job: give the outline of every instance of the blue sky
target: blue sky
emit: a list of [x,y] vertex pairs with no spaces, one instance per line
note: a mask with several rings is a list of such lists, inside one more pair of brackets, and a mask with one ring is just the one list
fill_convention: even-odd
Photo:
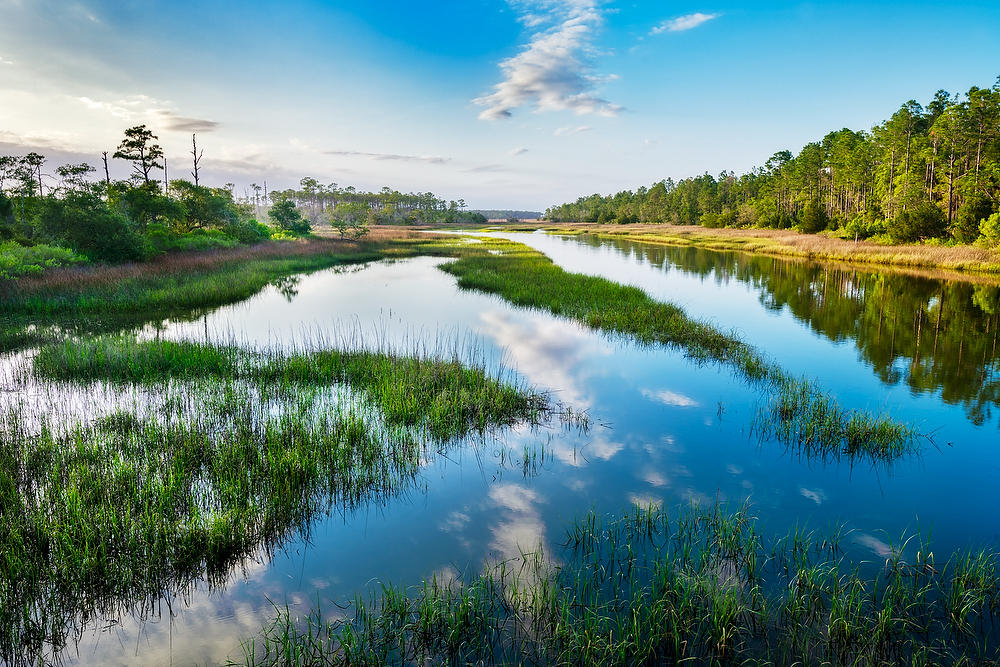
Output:
[[939,87],[959,94],[973,85],[991,86],[1000,72],[1000,2],[865,2],[617,2],[610,0],[472,0],[431,3],[400,2],[71,0],[0,0],[0,152],[15,153],[37,148],[55,162],[86,159],[97,166],[101,150],[113,150],[126,126],[144,122],[158,133],[177,176],[183,175],[192,130],[206,152],[206,181],[287,187],[304,175],[355,187],[429,191],[481,207],[542,208],[580,195],[631,188],[669,177],[747,170],[782,148],[794,150],[836,128],[870,129],[910,97],[925,103]]

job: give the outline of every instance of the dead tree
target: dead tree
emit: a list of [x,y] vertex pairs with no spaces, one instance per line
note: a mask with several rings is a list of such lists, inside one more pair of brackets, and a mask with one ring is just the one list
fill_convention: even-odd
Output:
[[199,151],[196,142],[196,135],[192,133],[192,146],[193,170],[192,175],[196,186],[199,186],[199,165],[204,151]]

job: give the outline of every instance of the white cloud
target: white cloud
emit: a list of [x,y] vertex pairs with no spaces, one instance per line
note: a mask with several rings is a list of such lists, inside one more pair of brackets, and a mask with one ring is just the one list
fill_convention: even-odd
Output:
[[14,61],[8,59],[0,55],[0,65],[14,65]]
[[799,491],[803,497],[812,501],[818,505],[822,504],[826,497],[823,491],[818,489],[816,490],[809,489],[802,487]]
[[679,32],[689,30],[697,27],[720,16],[718,13],[707,14],[699,12],[682,16],[665,21],[655,27],[651,30],[650,34],[655,35],[665,32]]
[[865,533],[859,533],[855,538],[856,542],[871,549],[876,555],[883,557],[888,557],[892,555],[893,551],[892,547],[884,541],[872,535]]
[[630,503],[642,509],[653,508],[658,508],[662,506],[663,500],[661,497],[646,493],[634,492],[629,494],[628,498]]
[[582,125],[584,126],[570,127],[561,127],[555,130],[554,136],[570,136],[590,131],[593,127]]
[[[594,113],[607,116],[617,115],[623,108],[597,96],[594,89],[602,79],[595,75],[590,60],[593,50],[591,44],[594,34],[604,21],[596,0],[536,0],[530,3],[518,2],[514,6],[522,11],[520,19],[526,27],[537,30],[520,53],[499,63],[505,78],[494,86],[493,92],[472,100],[475,104],[485,107],[478,117],[490,120],[509,118],[518,107],[532,106],[538,111],[570,110],[578,114]],[[555,21],[547,28],[543,28],[550,20],[541,18],[542,14],[553,16]]]
[[168,131],[197,132],[210,132],[218,128],[219,122],[209,120],[183,116],[170,109],[170,102],[161,101],[146,95],[138,94],[115,100],[96,100],[86,96],[73,98],[91,110],[105,113],[128,123],[139,123],[148,124],[154,132],[164,129]]
[[432,164],[445,164],[451,161],[451,158],[436,156],[425,156],[370,152],[337,150],[324,151],[325,155],[354,157],[364,157],[380,161],[417,162]]
[[698,402],[692,398],[685,395],[667,390],[656,390],[642,389],[641,394],[646,398],[669,406],[680,407],[695,407],[700,406]]
[[511,150],[508,154],[511,156],[518,156],[528,152],[530,150],[525,147],[519,147]]

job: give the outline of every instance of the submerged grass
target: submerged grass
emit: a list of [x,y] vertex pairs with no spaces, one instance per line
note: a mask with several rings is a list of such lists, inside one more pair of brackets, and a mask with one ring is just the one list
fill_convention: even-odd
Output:
[[290,351],[270,350],[265,352],[248,350],[235,346],[182,341],[139,341],[129,337],[118,336],[66,341],[42,347],[34,358],[33,371],[37,378],[48,380],[156,384],[171,378],[191,379],[217,377],[280,385],[327,386],[341,383],[363,393],[391,424],[425,427],[432,437],[443,440],[464,435],[469,431],[509,425],[524,420],[537,421],[552,409],[548,397],[490,375],[484,368],[464,366],[456,360],[432,357],[420,358],[359,349],[351,351],[327,349]]
[[[51,405],[39,416],[20,401],[0,414],[0,657],[1,661],[31,663],[48,660],[92,621],[162,604],[202,580],[221,584],[236,566],[280,546],[292,534],[308,534],[312,518],[334,506],[347,509],[395,495],[412,485],[432,451],[469,433],[540,418],[550,408],[546,397],[502,380],[483,369],[440,359],[309,349],[283,353],[193,344],[104,338],[43,347],[32,368],[39,374],[79,383],[107,379],[105,399],[91,391],[86,420],[67,416],[68,406]],[[25,387],[32,381],[27,371],[21,376]]]
[[517,305],[541,309],[582,323],[592,328],[630,337],[647,344],[664,344],[678,347],[696,361],[713,361],[732,367],[742,379],[763,389],[765,402],[756,424],[757,431],[806,453],[831,458],[867,458],[873,461],[889,461],[917,450],[915,429],[886,417],[846,409],[809,379],[792,376],[749,344],[710,325],[688,317],[681,307],[655,300],[640,289],[599,278],[564,271],[543,254],[517,243],[484,238],[481,244],[462,247],[460,259],[442,265],[442,269],[456,276],[460,287],[495,294]]
[[555,566],[541,550],[487,566],[484,573],[468,582],[428,581],[413,590],[385,585],[368,599],[355,598],[352,617],[331,621],[317,608],[297,619],[288,608],[280,609],[273,623],[244,644],[241,665],[474,664],[626,665],[641,664],[974,664],[1000,660],[997,625],[1000,608],[1000,553],[984,551],[956,554],[944,565],[937,564],[927,544],[912,545],[913,537],[893,545],[883,564],[848,558],[842,529],[826,535],[798,530],[780,539],[766,539],[747,509],[714,508],[692,507],[672,515],[654,508],[635,509],[616,519],[591,514],[571,525],[561,554],[563,565]]

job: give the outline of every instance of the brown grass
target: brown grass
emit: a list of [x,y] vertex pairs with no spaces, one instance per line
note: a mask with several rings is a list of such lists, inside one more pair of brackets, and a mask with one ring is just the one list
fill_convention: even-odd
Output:
[[39,276],[12,281],[0,288],[0,293],[14,289],[23,294],[45,291],[75,291],[130,279],[190,273],[203,273],[227,264],[246,261],[278,258],[301,257],[333,252],[343,252],[351,247],[357,247],[358,243],[347,241],[334,241],[326,239],[305,239],[294,241],[266,242],[256,245],[212,250],[171,253],[147,262],[112,265],[90,265],[52,269]]

